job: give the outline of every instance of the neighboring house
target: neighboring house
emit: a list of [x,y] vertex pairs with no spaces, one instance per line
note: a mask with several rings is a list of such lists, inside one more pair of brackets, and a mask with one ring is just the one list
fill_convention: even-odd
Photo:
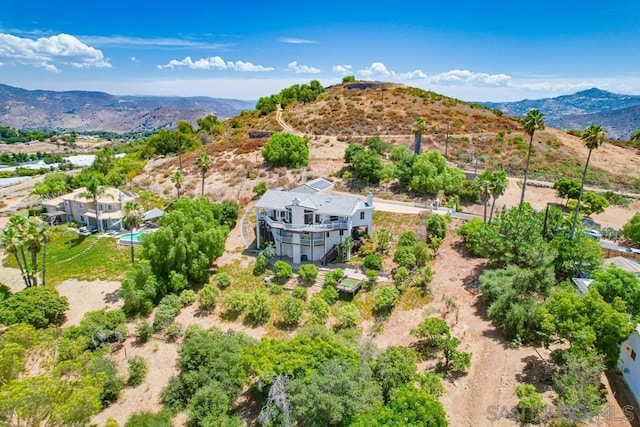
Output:
[[368,194],[366,202],[358,197],[328,194],[320,192],[312,193],[290,191],[268,190],[255,205],[257,219],[256,230],[258,249],[264,241],[274,241],[277,255],[292,258],[294,265],[306,261],[319,261],[338,244],[343,243],[346,238],[359,236],[361,232],[372,233],[373,196]]
[[323,178],[316,178],[318,179],[311,180],[301,185],[290,190],[291,191],[295,192],[311,194],[321,193],[328,193],[333,189],[334,185],[333,183]]
[[618,257],[614,257],[603,260],[606,267],[612,264],[623,270],[630,272],[640,277],[640,262],[636,261],[632,259],[620,256],[616,256]]
[[624,379],[635,398],[636,402],[640,402],[640,324],[630,335],[628,339],[621,344],[620,360],[618,366],[619,369]]
[[[95,226],[103,230],[118,230],[122,229],[123,208],[128,201],[139,201],[138,196],[134,193],[117,189],[113,187],[107,187],[104,194],[97,199],[97,208],[91,198],[82,197],[81,194],[86,192],[86,188],[79,188],[68,194],[51,199],[43,201],[43,205],[46,210],[45,214],[50,218],[51,223],[70,222],[70,221],[91,226]],[[96,207],[102,227],[98,226],[96,218]]]

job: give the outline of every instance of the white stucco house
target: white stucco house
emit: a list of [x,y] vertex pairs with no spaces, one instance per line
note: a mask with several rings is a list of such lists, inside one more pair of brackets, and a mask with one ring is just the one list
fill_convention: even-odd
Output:
[[291,258],[296,265],[306,261],[318,262],[338,244],[343,243],[345,238],[357,236],[361,232],[372,233],[373,195],[368,195],[365,201],[358,197],[329,194],[322,192],[306,192],[275,190],[268,190],[255,205],[256,213],[256,232],[258,249],[266,241],[274,242],[277,255]]
[[628,339],[621,343],[620,361],[618,367],[624,379],[632,393],[637,403],[640,403],[640,325],[638,325],[634,331],[632,331]]

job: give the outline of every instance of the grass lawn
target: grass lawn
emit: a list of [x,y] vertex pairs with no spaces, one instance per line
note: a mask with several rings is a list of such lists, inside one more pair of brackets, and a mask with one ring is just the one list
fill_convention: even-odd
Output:
[[[129,247],[118,247],[115,238],[107,237],[99,238],[95,235],[83,236],[74,231],[59,228],[55,230],[53,239],[47,246],[46,273],[47,284],[57,285],[67,279],[90,280],[120,280],[131,267],[130,252]],[[14,256],[6,256],[3,266],[17,268]],[[42,252],[39,253],[38,268],[41,273]]]

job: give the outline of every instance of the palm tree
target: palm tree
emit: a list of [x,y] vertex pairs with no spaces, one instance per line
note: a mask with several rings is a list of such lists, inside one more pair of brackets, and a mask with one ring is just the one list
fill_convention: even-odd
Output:
[[533,140],[535,131],[545,129],[544,118],[544,114],[537,109],[530,109],[520,121],[523,126],[526,134],[530,136],[528,151],[525,168],[521,197],[519,206],[521,207],[524,202],[530,160]]
[[[26,266],[19,255],[21,251],[22,245],[18,230],[10,221],[9,225],[1,235],[2,237],[2,246],[8,254],[13,254],[20,270],[26,287],[30,287],[30,278],[26,272]],[[22,252],[23,256],[24,252]]]
[[143,219],[142,210],[139,204],[133,201],[127,201],[123,209],[124,216],[123,218],[123,222],[130,230],[130,242],[131,256],[132,266],[135,262],[134,248],[133,241],[133,234],[134,230],[141,224]]
[[177,191],[177,197],[179,200],[180,196],[180,189],[182,185],[184,178],[181,172],[180,171],[176,171],[171,177],[171,181],[173,182],[175,187]]
[[500,196],[504,195],[505,192],[508,185],[508,181],[507,176],[505,171],[495,171],[491,173],[490,184],[490,188],[492,199],[492,204],[489,219],[489,223],[491,222],[494,212],[496,201]]
[[47,245],[53,238],[53,233],[52,228],[44,224],[43,225],[40,231],[42,243],[43,250],[42,263],[42,285],[45,286],[46,284],[46,263]]
[[476,177],[475,180],[479,190],[479,195],[482,203],[484,207],[484,213],[483,218],[486,223],[487,221],[487,207],[489,200],[491,196],[492,184],[491,172],[485,171]]
[[583,192],[586,175],[591,155],[593,150],[599,148],[604,143],[606,132],[599,124],[597,125],[591,125],[584,129],[581,136],[582,139],[589,150],[588,155],[583,172],[581,181],[581,185],[576,206],[575,214],[573,220],[570,237],[573,239],[575,235],[576,224],[579,213]]
[[102,233],[102,226],[99,219],[99,212],[98,199],[102,196],[106,195],[109,197],[113,197],[107,193],[106,189],[96,177],[91,177],[86,186],[86,191],[79,194],[78,197],[87,198],[92,200],[94,205],[96,219],[98,230]]
[[412,130],[415,136],[415,140],[414,151],[415,154],[420,154],[421,149],[422,133],[427,130],[427,125],[422,117],[419,117],[414,121]]
[[43,246],[43,242],[41,232],[43,228],[39,219],[31,216],[23,226],[22,235],[23,243],[27,248],[30,254],[31,260],[28,271],[31,277],[31,286],[37,286],[37,272],[38,254]]
[[209,155],[205,153],[203,153],[197,158],[196,163],[202,175],[201,180],[202,178],[202,184],[201,195],[204,196],[204,192],[205,176],[207,172],[211,169],[212,165],[212,161]]

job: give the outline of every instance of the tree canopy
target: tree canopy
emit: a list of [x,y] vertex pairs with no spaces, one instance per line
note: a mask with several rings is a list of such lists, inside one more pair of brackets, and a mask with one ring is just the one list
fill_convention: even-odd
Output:
[[278,167],[283,166],[293,168],[300,168],[308,165],[309,159],[309,149],[307,144],[308,139],[284,132],[283,132],[272,135],[262,149],[262,154],[266,162],[273,166]]

